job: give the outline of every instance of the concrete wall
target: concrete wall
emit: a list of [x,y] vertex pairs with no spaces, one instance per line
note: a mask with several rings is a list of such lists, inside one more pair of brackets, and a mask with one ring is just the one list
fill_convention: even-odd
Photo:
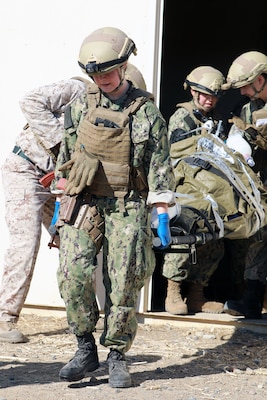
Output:
[[[153,91],[157,99],[161,50],[163,0],[103,0],[99,2],[91,0],[77,0],[73,1],[59,0],[38,1],[34,0],[12,0],[1,2],[0,7],[1,22],[0,27],[1,70],[0,82],[1,94],[0,98],[1,124],[0,165],[14,146],[15,139],[25,122],[24,118],[19,108],[18,101],[25,92],[37,86],[73,76],[82,74],[77,62],[80,45],[83,39],[93,30],[103,26],[114,26],[123,30],[135,41],[138,51],[137,57],[131,56],[130,61],[142,71],[146,81],[148,90]],[[58,251],[47,247],[49,239],[48,235],[44,230],[41,248],[39,253],[30,291],[26,300],[26,304],[32,304],[54,306],[62,306],[63,303],[59,296],[56,281],[55,273],[58,263]],[[0,224],[1,228],[0,261],[0,275],[2,271],[3,254],[8,244],[9,237],[4,218],[4,196],[0,189]],[[2,183],[0,178],[0,188]]]

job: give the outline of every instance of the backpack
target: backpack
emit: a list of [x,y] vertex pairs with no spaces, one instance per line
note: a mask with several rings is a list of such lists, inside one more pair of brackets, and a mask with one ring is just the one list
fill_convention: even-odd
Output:
[[189,234],[195,234],[201,232],[216,232],[218,238],[225,237],[231,239],[241,239],[248,238],[260,230],[267,223],[267,194],[259,178],[245,162],[241,154],[230,149],[218,136],[204,132],[200,135],[188,138],[183,141],[172,144],[171,149],[171,155],[177,184],[176,189],[177,200],[181,207],[181,213],[171,223],[171,232],[175,231],[175,227],[179,227]]

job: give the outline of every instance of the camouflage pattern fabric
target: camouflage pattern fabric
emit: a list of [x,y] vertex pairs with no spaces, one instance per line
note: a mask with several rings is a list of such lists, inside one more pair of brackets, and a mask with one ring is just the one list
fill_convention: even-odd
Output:
[[244,278],[245,280],[249,279],[250,280],[258,280],[265,284],[267,275],[267,232],[265,227],[262,234],[262,241],[256,235],[254,239],[248,250],[245,265]]
[[[125,203],[126,213],[124,218],[119,211],[119,205],[117,199],[92,197],[92,205],[97,204],[98,209],[105,219],[105,236],[103,246],[103,276],[106,292],[105,313],[107,317],[105,328],[100,341],[102,345],[115,347],[123,353],[129,349],[135,336],[137,328],[136,308],[139,291],[144,285],[146,280],[153,272],[155,264],[155,256],[151,244],[152,235],[150,227],[150,218],[146,211],[146,206],[144,200],[134,199]],[[88,233],[65,224],[60,230],[60,266],[57,274],[60,293],[66,305],[68,320],[72,332],[79,336],[94,330],[99,314],[93,286],[93,273],[97,267],[95,264],[96,248]]]
[[14,321],[15,322],[18,318],[29,290],[33,272],[40,244],[42,223],[48,229],[53,215],[55,196],[50,193],[49,189],[45,189],[39,182],[40,175],[35,170],[32,164],[20,157],[12,153],[8,157],[2,167],[2,180],[5,197],[5,217],[10,237],[10,244],[4,255],[4,261],[3,272],[0,290],[0,320]]
[[[207,244],[197,247],[197,264],[191,264],[188,254],[180,253],[171,253],[165,254],[162,270],[163,277],[175,281],[181,281],[187,279],[191,281],[191,282],[200,283],[204,286],[207,285],[213,273],[217,268],[224,254],[224,249],[223,240],[218,240],[220,241],[208,242]],[[168,134],[169,138],[176,129],[179,128],[187,132],[201,125],[200,123],[192,128],[192,122],[196,120],[187,109],[180,106],[170,118],[168,129]],[[181,143],[181,156],[190,154],[190,149],[183,147],[183,143],[187,143],[181,136],[181,141],[179,141],[179,146]],[[189,102],[189,103],[194,105],[193,101]],[[178,246],[181,248],[184,246]]]
[[16,140],[16,145],[20,147],[24,152],[35,164],[38,168],[46,173],[53,170],[55,164],[47,152],[36,138],[36,133],[44,146],[48,149],[55,147],[61,140],[64,128],[64,113],[66,109],[76,97],[80,95],[84,92],[86,87],[84,83],[75,79],[71,80],[63,80],[50,85],[46,85],[28,92],[20,101],[20,106],[28,124],[27,128],[22,130]]
[[[196,118],[184,107],[178,107],[175,112],[171,115],[168,126],[168,135],[170,139],[171,134],[178,128],[179,128],[187,132],[193,130],[191,129],[197,128],[201,126],[201,122],[196,120]],[[194,108],[197,108],[193,101],[189,101],[191,102],[187,102]],[[193,127],[191,126],[192,122],[194,122],[195,126]],[[189,117],[189,119],[186,118]]]
[[[263,183],[263,184],[267,186],[267,153],[266,149],[263,149],[259,146],[255,145],[255,141],[248,132],[245,133],[246,138],[250,143],[253,150],[252,155],[254,159],[255,163],[253,170],[258,173]],[[263,109],[267,111],[267,103],[263,104],[257,100],[256,101],[252,101],[244,105],[242,109],[240,114],[240,118],[244,121],[245,125],[249,125],[253,123],[253,113],[259,109]]]
[[[164,256],[164,261],[162,271],[163,276],[174,281],[181,281],[186,280],[190,282],[198,283],[203,286],[207,286],[212,275],[215,271],[224,255],[224,242],[222,238],[221,240],[211,241],[197,247],[197,264],[191,264],[188,254],[180,253],[166,253]],[[181,245],[180,248],[187,248]],[[173,249],[176,246],[172,246]]]
[[[256,234],[249,248],[246,259],[246,264],[244,274],[244,280],[258,280],[266,284],[267,270],[267,239],[266,226],[263,230],[262,240],[258,240],[258,236]],[[253,151],[252,155],[255,161],[255,166],[253,170],[258,173],[265,187],[267,183],[267,151],[255,145],[254,141],[247,132],[246,137],[247,139],[253,147]],[[245,104],[241,110],[240,117],[246,124],[253,124],[253,112],[262,109],[267,110],[267,103],[263,103],[262,100],[254,100],[256,101],[251,101]]]
[[[93,196],[92,200],[105,220],[105,232],[103,246],[103,274],[106,293],[105,313],[106,317],[105,329],[101,338],[101,344],[105,346],[111,346],[124,353],[130,348],[137,331],[136,311],[138,295],[146,280],[153,272],[155,265],[155,257],[152,246],[152,235],[150,223],[150,214],[145,202],[138,193],[132,191],[125,197],[125,213],[120,212],[117,198],[99,197]],[[68,322],[73,332],[80,335],[87,331],[93,332],[97,317],[92,282],[92,272],[94,268],[95,250],[89,236],[85,232],[80,232],[69,226],[64,226],[60,231],[60,266],[58,270],[58,279],[61,296],[66,304]],[[174,186],[174,178],[169,155],[169,149],[166,123],[158,109],[152,101],[148,99],[132,117],[131,126],[131,134],[132,148],[130,162],[131,166],[143,166],[148,181],[149,191],[163,193],[168,190],[172,190]],[[77,137],[76,131],[88,107],[86,95],[74,102],[71,107],[73,127],[65,131],[56,167],[56,175],[54,184],[61,178],[67,178],[70,171],[59,171],[60,166],[70,159],[74,152]],[[116,105],[101,93],[100,105],[118,112],[123,111],[123,105],[127,99],[128,93]]]
[[[167,190],[172,190],[175,186],[175,182],[169,155],[169,146],[166,131],[167,130],[166,123],[161,114],[153,102],[149,100],[141,107],[133,117],[131,131],[131,139],[134,145],[132,150],[131,161],[131,165],[135,167],[142,165],[147,176],[149,189],[150,192],[159,192]],[[69,171],[60,172],[58,168],[71,158],[75,150],[75,145],[77,138],[75,131],[83,118],[83,113],[86,113],[87,105],[87,98],[86,94],[76,100],[71,107],[71,111],[73,126],[65,132],[61,144],[61,149],[55,170],[56,180],[51,184],[54,188],[57,181],[61,178],[68,178]],[[101,106],[105,108],[110,108],[115,111],[121,111],[123,108],[123,99],[121,104],[112,103],[108,98],[101,96]]]
[[27,156],[33,161],[35,165],[16,154],[10,153],[2,166],[2,179],[5,198],[5,216],[10,238],[10,246],[5,250],[2,280],[0,288],[0,320],[13,321],[17,320],[29,290],[32,277],[40,244],[42,223],[48,230],[53,215],[55,198],[47,187],[47,190],[39,183],[39,179],[54,168],[54,161],[37,141],[34,132],[36,132],[47,148],[53,147],[60,142],[63,131],[63,119],[62,114],[69,103],[86,89],[84,83],[74,80],[66,80],[41,87],[26,93],[20,102],[21,109],[29,125],[26,129],[23,129],[16,139],[15,144],[21,147]]

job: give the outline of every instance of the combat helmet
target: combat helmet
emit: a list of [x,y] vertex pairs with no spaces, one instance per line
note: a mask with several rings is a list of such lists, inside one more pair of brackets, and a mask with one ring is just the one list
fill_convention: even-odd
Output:
[[139,88],[143,90],[147,90],[145,81],[142,74],[138,68],[132,64],[128,62],[127,65],[125,72],[125,79],[127,79],[131,81],[137,89],[138,88]]
[[249,84],[253,82],[257,77],[263,73],[267,73],[267,56],[260,52],[256,51],[250,51],[240,55],[240,56],[235,59],[229,69],[225,86],[226,89],[231,88],[240,88]]
[[137,51],[135,44],[124,32],[119,29],[112,27],[104,27],[94,31],[86,37],[82,43],[80,50],[78,63],[82,70],[90,76],[112,71],[113,70],[124,64],[132,53],[136,55]]
[[184,84],[184,89],[187,89],[189,87],[199,92],[212,95],[217,97],[217,96],[221,95],[222,91],[222,86],[225,81],[223,74],[218,70],[210,66],[201,66],[194,69],[186,78]]

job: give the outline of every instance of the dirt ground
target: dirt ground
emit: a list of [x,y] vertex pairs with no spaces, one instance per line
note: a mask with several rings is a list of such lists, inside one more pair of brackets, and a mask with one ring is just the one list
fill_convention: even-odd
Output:
[[[210,328],[207,324],[200,328],[184,328],[168,325],[154,325],[140,324],[135,342],[127,355],[127,359],[133,382],[133,387],[125,389],[114,389],[109,386],[106,359],[108,350],[98,345],[100,368],[79,382],[71,383],[61,381],[58,377],[59,370],[73,355],[76,350],[76,339],[68,330],[66,319],[61,317],[46,317],[28,314],[22,314],[18,326],[29,337],[29,343],[15,344],[0,343],[0,400],[107,400],[146,400],[153,399],[176,400],[204,400],[208,399],[225,400],[262,400],[267,398],[267,335],[252,332],[242,328],[235,331],[227,327]],[[97,344],[101,331],[100,330],[95,332]]]

